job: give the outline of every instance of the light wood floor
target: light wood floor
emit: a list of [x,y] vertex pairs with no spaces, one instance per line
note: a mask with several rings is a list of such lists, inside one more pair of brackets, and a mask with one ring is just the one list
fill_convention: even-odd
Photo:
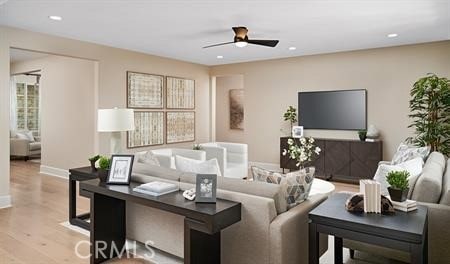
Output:
[[[19,161],[11,161],[11,193],[13,201],[13,207],[0,210],[0,264],[9,263],[55,264],[62,263],[90,263],[87,259],[79,259],[75,253],[75,246],[80,240],[88,241],[87,237],[64,227],[60,223],[68,220],[68,181],[61,178],[39,174],[39,163]],[[336,191],[358,191],[358,187],[354,185],[335,183]],[[80,212],[86,212],[89,208],[89,203],[87,199],[80,197],[77,205]],[[83,243],[78,252],[84,255],[88,254],[89,248],[87,243]]]

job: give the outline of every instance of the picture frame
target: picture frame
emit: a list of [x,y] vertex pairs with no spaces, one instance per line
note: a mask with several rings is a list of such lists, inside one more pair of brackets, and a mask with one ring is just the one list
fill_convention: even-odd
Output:
[[166,76],[166,109],[187,109],[191,110],[195,109],[195,80],[185,78]]
[[164,76],[160,75],[144,73],[129,71],[127,71],[127,108],[148,109],[163,109],[164,105],[164,84],[165,80]]
[[138,110],[134,112],[135,130],[127,132],[127,148],[129,149],[149,146],[164,145],[164,140],[165,133],[164,112],[162,111],[148,111]]
[[244,89],[232,89],[230,90],[229,91],[229,117],[230,129],[243,130],[244,130]]
[[122,154],[115,154],[117,155],[112,155],[111,160],[111,164],[109,172],[106,183],[108,184],[123,185],[129,185],[131,178],[132,169],[134,160],[134,155]]
[[216,203],[217,181],[217,175],[215,174],[197,174],[196,177],[196,195],[195,202],[198,203]]
[[169,144],[185,142],[195,142],[195,111],[167,111],[166,114],[166,144]]
[[303,126],[293,126],[292,129],[292,137],[295,138],[299,138],[303,137],[304,131],[304,130]]

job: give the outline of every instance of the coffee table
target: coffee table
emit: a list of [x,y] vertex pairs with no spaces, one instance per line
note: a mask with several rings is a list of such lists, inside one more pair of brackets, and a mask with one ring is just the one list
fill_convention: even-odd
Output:
[[428,214],[427,207],[419,205],[417,210],[407,213],[398,211],[393,215],[369,214],[362,213],[362,214],[351,213],[345,210],[345,202],[351,195],[347,193],[337,193],[332,195],[324,202],[314,209],[309,214],[310,221],[309,228],[309,264],[319,264],[319,233],[331,235],[335,236],[335,263],[343,263],[343,248],[342,239],[344,238],[399,250],[411,253],[411,263],[416,264],[421,263],[427,263],[428,258],[427,233],[427,218]]

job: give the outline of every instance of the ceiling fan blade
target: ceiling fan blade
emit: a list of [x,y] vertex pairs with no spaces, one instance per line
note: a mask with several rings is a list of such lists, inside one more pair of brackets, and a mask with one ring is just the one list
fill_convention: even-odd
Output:
[[263,46],[274,47],[278,44],[279,40],[253,40],[254,39],[246,41],[250,44],[261,45]]
[[205,46],[202,48],[209,48],[219,46],[230,44],[234,43],[234,41],[230,42],[228,42],[216,44]]

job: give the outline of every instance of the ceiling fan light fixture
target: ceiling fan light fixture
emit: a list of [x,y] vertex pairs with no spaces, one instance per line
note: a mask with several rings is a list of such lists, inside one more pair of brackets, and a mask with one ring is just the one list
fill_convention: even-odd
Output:
[[237,41],[239,42],[235,42],[235,44],[236,46],[241,48],[246,46],[249,44],[245,41]]

